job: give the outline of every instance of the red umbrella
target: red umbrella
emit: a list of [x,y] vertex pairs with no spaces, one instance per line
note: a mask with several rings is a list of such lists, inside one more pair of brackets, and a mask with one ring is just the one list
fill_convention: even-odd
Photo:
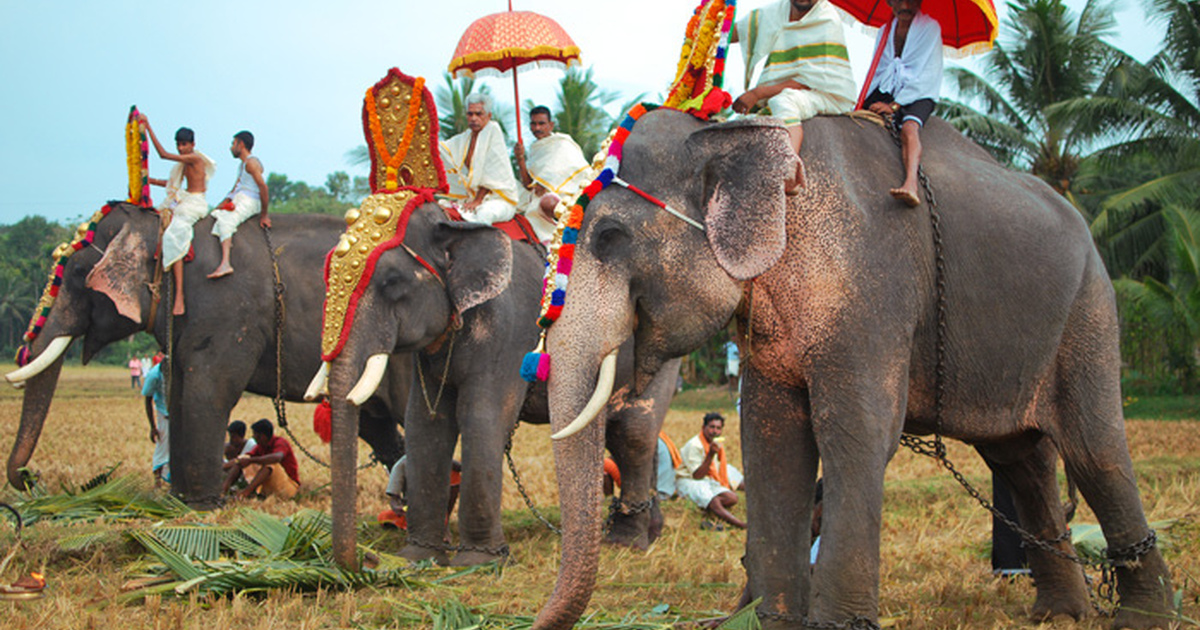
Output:
[[509,11],[487,15],[473,22],[462,35],[448,69],[454,77],[482,75],[498,76],[509,71],[513,72],[514,93],[517,104],[517,142],[521,142],[519,90],[516,71],[538,67],[554,67],[565,68],[579,64],[579,49],[561,26],[551,18],[529,11],[512,11],[510,0]]
[[[966,54],[990,50],[996,37],[998,20],[993,0],[926,0],[922,3],[921,11],[938,21],[941,27],[943,44]],[[859,21],[869,26],[880,27],[892,21],[893,13],[886,0],[829,0],[836,6],[842,9]]]

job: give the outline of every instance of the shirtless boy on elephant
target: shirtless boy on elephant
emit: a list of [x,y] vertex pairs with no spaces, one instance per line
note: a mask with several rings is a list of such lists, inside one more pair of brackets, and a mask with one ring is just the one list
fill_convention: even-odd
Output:
[[[149,183],[166,188],[166,198],[157,206],[166,225],[162,237],[162,267],[173,272],[175,284],[173,314],[177,316],[185,314],[182,260],[190,250],[194,224],[209,213],[205,196],[207,181],[217,169],[215,161],[195,149],[195,139],[193,130],[182,126],[174,135],[178,154],[167,153],[160,143],[146,116],[142,114],[139,119],[145,127],[161,159],[178,162],[167,180],[150,178]],[[181,185],[185,180],[187,186],[181,190]]]

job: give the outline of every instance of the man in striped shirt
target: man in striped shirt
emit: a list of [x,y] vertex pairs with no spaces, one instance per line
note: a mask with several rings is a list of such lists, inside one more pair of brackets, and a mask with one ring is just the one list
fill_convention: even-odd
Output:
[[[773,4],[753,11],[737,23],[730,43],[741,43],[746,61],[746,87],[749,88],[755,67],[764,64],[756,86],[737,98],[733,105],[734,112],[745,114],[766,108],[770,114],[783,120],[798,156],[803,137],[801,122],[818,115],[837,115],[852,111],[855,101],[855,89],[840,17],[828,0],[779,0]],[[803,185],[803,165],[798,160],[796,174],[785,184],[790,193]]]

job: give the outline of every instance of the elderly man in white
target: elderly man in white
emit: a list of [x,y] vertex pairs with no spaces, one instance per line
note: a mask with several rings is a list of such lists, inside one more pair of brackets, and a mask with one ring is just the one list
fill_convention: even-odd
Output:
[[468,130],[438,144],[449,184],[449,197],[459,202],[459,209],[467,221],[489,224],[511,220],[517,211],[519,191],[508,157],[503,133],[498,124],[491,120],[492,100],[487,94],[475,93],[467,97],[467,114]]
[[556,230],[555,208],[574,199],[589,182],[590,165],[579,146],[569,135],[555,132],[549,109],[544,106],[536,106],[530,112],[530,129],[536,138],[528,150],[528,158],[523,146],[518,144],[513,148],[523,185],[526,189],[521,208],[542,243],[548,245]]
[[873,76],[868,77],[870,92],[862,106],[880,115],[898,116],[901,121],[902,156],[905,169],[905,179],[902,185],[889,191],[893,197],[911,207],[919,206],[918,171],[922,151],[919,132],[934,110],[939,97],[943,63],[941,30],[938,22],[920,11],[922,0],[887,0],[895,15],[889,27],[880,30],[877,40],[878,65]]

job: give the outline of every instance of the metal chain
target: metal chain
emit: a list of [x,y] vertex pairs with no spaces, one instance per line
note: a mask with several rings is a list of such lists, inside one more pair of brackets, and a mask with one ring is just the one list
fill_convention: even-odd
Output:
[[609,506],[609,513],[604,523],[604,531],[608,533],[617,514],[620,513],[626,516],[633,516],[651,509],[657,501],[657,495],[652,495],[648,500],[636,503],[630,503],[626,502],[621,498],[614,496]]
[[413,536],[409,534],[406,539],[406,543],[418,547],[437,551],[452,552],[473,551],[507,559],[512,551],[507,543],[502,543],[494,547],[488,547],[472,545],[452,545],[444,541],[435,543],[428,542]]
[[435,398],[431,404],[427,390],[425,378],[422,371],[420,357],[417,357],[415,361],[423,398],[431,420],[435,419],[437,415],[437,408],[440,404],[445,388],[447,382],[454,345],[457,335],[457,328],[453,328],[450,333],[450,339],[441,380]]
[[[270,227],[263,227],[263,233],[272,264],[273,276],[274,310],[275,330],[276,386],[273,401],[278,423],[294,444],[308,459],[324,468],[331,468],[329,463],[325,462],[304,446],[290,428],[286,414],[286,403],[283,397],[283,342],[282,337],[286,319],[284,296],[287,287],[282,281],[275,249],[271,237]],[[355,471],[360,471],[378,464],[383,465],[373,451],[367,462],[358,466]]]
[[560,528],[554,525],[536,506],[524,485],[515,465],[512,455],[513,438],[520,422],[518,421],[514,423],[509,435],[505,450],[505,455],[511,474],[519,492],[527,506],[535,517],[548,529],[554,533],[561,536],[562,532]]
[[[1042,539],[1028,531],[997,509],[975,489],[947,458],[945,445],[941,437],[941,424],[944,410],[946,365],[946,299],[945,264],[940,216],[930,179],[922,167],[918,165],[918,176],[930,207],[930,217],[935,259],[936,317],[937,326],[934,411],[935,417],[934,440],[925,440],[910,434],[901,434],[900,443],[918,454],[932,457],[953,476],[976,501],[1021,538],[1023,547],[1037,549],[1070,561],[1085,568],[1089,567],[1101,572],[1102,578],[1096,593],[1112,604],[1116,577],[1113,568],[1133,562],[1155,547],[1157,533],[1152,529],[1141,541],[1110,555],[1107,562],[1092,562],[1062,551],[1054,545],[1069,540],[1070,530],[1052,540]],[[901,146],[899,121],[893,117],[887,126],[896,145]]]

